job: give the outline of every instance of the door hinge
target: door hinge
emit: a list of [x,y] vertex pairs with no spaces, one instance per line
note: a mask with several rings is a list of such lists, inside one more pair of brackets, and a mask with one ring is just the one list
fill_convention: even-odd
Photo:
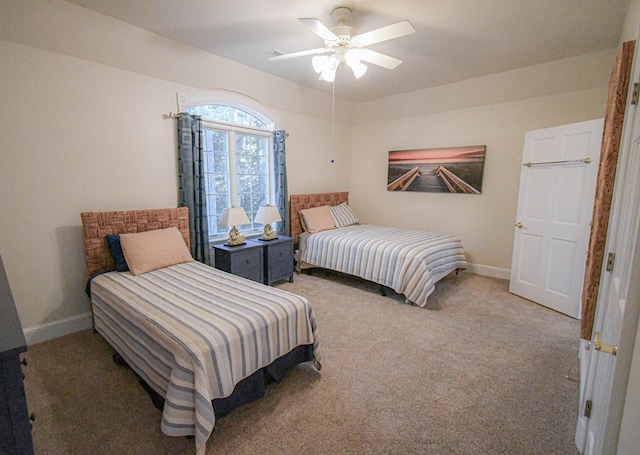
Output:
[[589,418],[591,413],[592,407],[592,400],[587,400],[585,404],[584,416],[588,418]]
[[606,271],[610,272],[613,271],[614,267],[615,259],[615,253],[608,253],[607,263],[606,267]]
[[640,83],[634,83],[633,85],[633,89],[632,93],[631,102],[632,105],[637,105],[639,100],[640,94]]

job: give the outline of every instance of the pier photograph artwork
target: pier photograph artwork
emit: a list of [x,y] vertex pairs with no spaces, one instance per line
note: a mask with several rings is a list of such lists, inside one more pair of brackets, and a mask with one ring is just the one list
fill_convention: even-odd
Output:
[[484,163],[486,151],[486,146],[467,146],[393,151],[389,151],[387,191],[408,191],[452,193],[481,194]]

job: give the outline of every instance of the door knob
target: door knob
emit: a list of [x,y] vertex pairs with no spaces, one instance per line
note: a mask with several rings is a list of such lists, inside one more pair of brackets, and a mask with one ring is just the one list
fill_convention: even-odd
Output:
[[618,349],[618,345],[613,345],[605,344],[601,342],[601,334],[597,331],[595,334],[593,343],[595,350],[600,351],[605,353],[609,353],[615,356],[617,356]]
[[522,222],[518,222],[514,225],[518,228],[521,229],[523,227],[523,223]]

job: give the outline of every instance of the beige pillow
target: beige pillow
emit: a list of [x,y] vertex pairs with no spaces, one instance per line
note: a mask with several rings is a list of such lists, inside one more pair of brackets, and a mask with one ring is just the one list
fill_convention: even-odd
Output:
[[120,235],[122,249],[127,263],[132,274],[137,275],[154,270],[176,264],[194,261],[179,230],[175,226],[171,228],[147,231],[139,233],[125,234]]
[[306,227],[307,232],[312,233],[335,228],[336,227],[329,208],[329,206],[323,206],[306,209],[299,211]]

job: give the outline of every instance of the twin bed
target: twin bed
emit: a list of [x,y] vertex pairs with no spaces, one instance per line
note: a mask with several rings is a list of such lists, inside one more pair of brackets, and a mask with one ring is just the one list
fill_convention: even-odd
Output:
[[[195,436],[197,454],[204,453],[217,416],[263,395],[265,384],[282,377],[297,364],[310,361],[320,370],[319,341],[314,312],[306,298],[235,276],[191,260],[136,274],[130,260],[133,255],[124,255],[132,268],[129,272],[114,271],[116,263],[106,241],[106,235],[119,235],[124,240],[127,233],[163,232],[171,236],[169,240],[183,242],[186,249],[190,243],[187,208],[115,212],[86,212],[81,214],[88,272],[93,277],[89,285],[95,328],[143,381],[143,385],[163,399],[161,427],[163,433],[172,436]],[[150,254],[161,253],[168,240],[154,244]]]
[[[81,214],[89,283],[87,289],[91,299],[95,328],[135,372],[162,410],[161,430],[169,436],[195,436],[197,454],[203,454],[217,418],[237,407],[261,397],[267,383],[281,379],[291,369],[302,362],[311,362],[320,371],[320,345],[315,314],[306,298],[235,276],[192,260],[188,250],[190,244],[188,214],[186,207],[137,211],[85,212]],[[391,229],[355,223],[347,204],[348,193],[323,193],[290,196],[291,233],[299,245],[298,267],[322,267],[361,277],[391,288],[405,295],[409,302],[424,307],[437,281],[452,271],[467,268],[460,239],[449,235]],[[341,227],[316,231],[301,221],[299,214],[320,207],[319,211],[333,210]]]

